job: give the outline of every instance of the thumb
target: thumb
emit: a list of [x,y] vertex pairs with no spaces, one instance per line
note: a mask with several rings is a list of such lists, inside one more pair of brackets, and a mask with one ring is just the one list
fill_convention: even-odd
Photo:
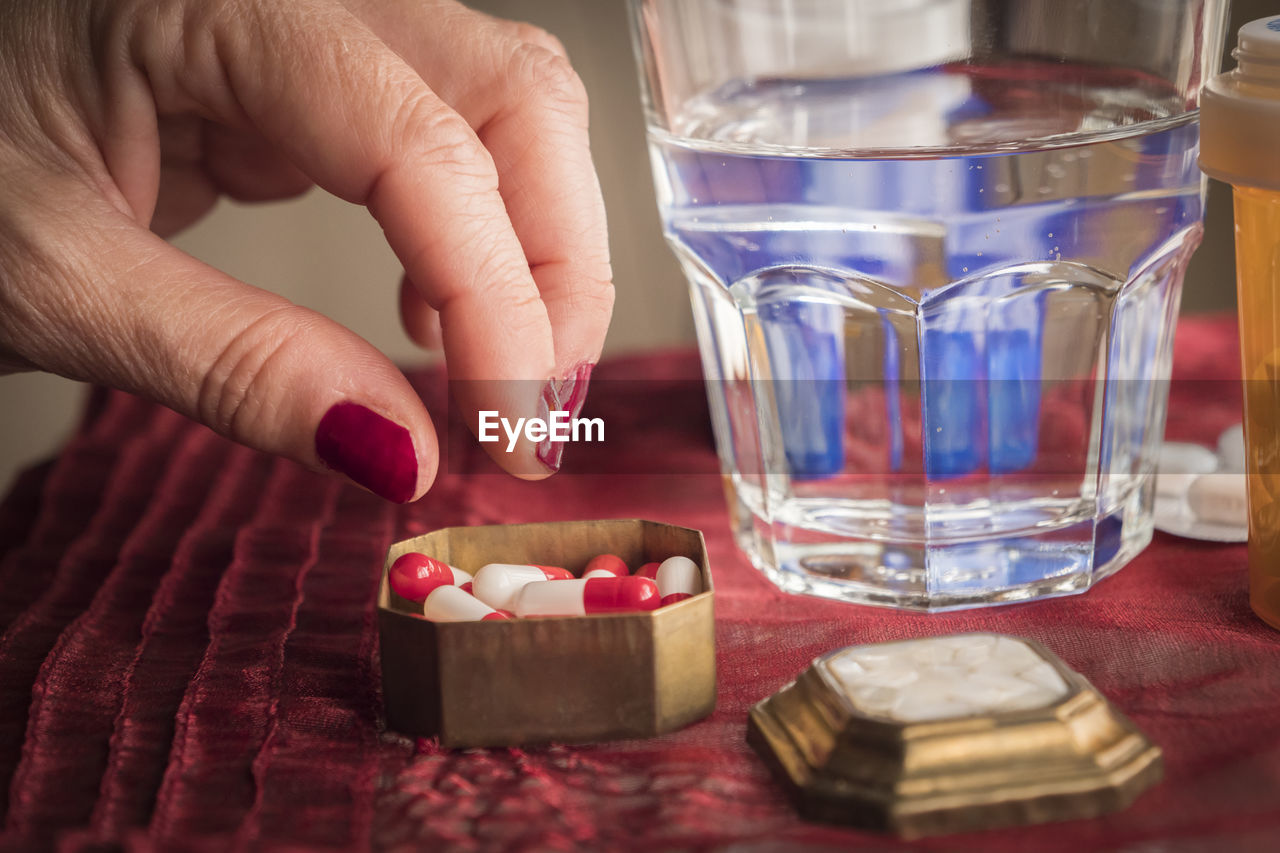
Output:
[[[71,227],[35,229],[16,263],[17,273],[0,282],[5,311],[0,311],[0,339],[12,359],[79,379],[107,384],[154,399],[241,443],[316,468],[336,471],[384,498],[402,503],[422,495],[434,479],[438,459],[434,431],[422,403],[402,373],[368,342],[320,314],[232,278],[178,250],[100,202]],[[49,233],[58,233],[57,245],[49,245]]]

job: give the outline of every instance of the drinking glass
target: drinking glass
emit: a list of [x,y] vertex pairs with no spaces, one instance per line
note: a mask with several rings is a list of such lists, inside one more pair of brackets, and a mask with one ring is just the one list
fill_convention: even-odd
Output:
[[1164,425],[1173,335],[1185,262],[1199,241],[1206,184],[1197,167],[1199,86],[1216,69],[1226,25],[1226,0],[630,0],[655,182],[665,233],[687,277],[735,540],[759,570],[782,589],[856,602],[935,610],[1081,592],[1130,561],[1152,538],[1153,469]]

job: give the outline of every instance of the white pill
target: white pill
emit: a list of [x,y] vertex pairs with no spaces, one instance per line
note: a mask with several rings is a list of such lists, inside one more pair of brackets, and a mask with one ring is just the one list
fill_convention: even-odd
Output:
[[512,610],[516,596],[522,587],[531,582],[572,578],[571,574],[564,569],[532,565],[491,563],[484,566],[476,572],[471,586],[474,596],[495,609]]
[[699,568],[695,562],[685,556],[674,556],[662,562],[656,572],[656,581],[663,605],[674,603],[702,592]]
[[1199,475],[1215,471],[1218,466],[1218,457],[1210,449],[1197,444],[1181,442],[1165,442],[1160,448],[1157,467],[1156,490],[1158,495],[1180,497],[1185,495],[1192,481]]
[[1237,473],[1211,473],[1199,476],[1192,482],[1187,494],[1187,503],[1192,512],[1202,521],[1244,528],[1248,523],[1248,504],[1245,475]]
[[507,613],[495,610],[457,586],[445,585],[437,588],[428,595],[423,604],[423,614],[429,620],[435,622],[461,622],[503,620],[510,618]]
[[1243,473],[1245,469],[1245,446],[1242,424],[1238,424],[1224,431],[1218,439],[1217,452],[1220,470],[1227,472],[1234,472]]

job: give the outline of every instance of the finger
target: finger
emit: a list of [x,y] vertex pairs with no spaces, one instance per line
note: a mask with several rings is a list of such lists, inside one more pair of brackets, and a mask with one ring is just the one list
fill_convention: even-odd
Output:
[[[157,234],[168,237],[188,227],[212,210],[218,199],[218,189],[203,167],[203,120],[190,115],[167,118],[158,122],[157,128],[160,157],[157,185],[131,186],[127,174],[118,173],[122,154],[111,157],[112,148],[119,150],[119,143],[112,139],[105,146],[108,163],[113,169],[112,175],[126,197],[131,199],[136,221],[148,225]],[[136,139],[126,150],[129,157],[137,158],[150,147],[146,141]]]
[[599,360],[614,301],[604,204],[589,150],[587,94],[558,39],[538,27],[505,21],[448,4],[449,14],[422,15],[420,2],[368,4],[362,11],[377,32],[402,54],[471,125],[494,158],[504,201],[553,326],[558,373],[566,376],[576,365]]
[[614,299],[604,204],[589,149],[586,91],[564,57],[537,45],[524,43],[514,49],[509,60],[472,93],[472,103],[464,109],[478,127],[478,134],[495,159],[508,212],[535,278],[553,328],[558,366],[564,370],[580,363],[598,361],[612,313]]
[[[209,118],[252,126],[322,187],[345,199],[367,205],[426,301],[440,312],[451,379],[460,379],[455,397],[474,430],[481,410],[495,410],[504,416],[527,417],[537,414],[541,388],[556,372],[550,321],[501,198],[492,159],[466,122],[436,96],[410,67],[362,24],[338,6],[278,4],[259,16],[219,16],[209,23],[207,36],[171,21],[147,25],[139,58],[162,110],[202,109]],[[521,476],[540,477],[550,473],[524,439],[509,454],[498,442],[485,445],[502,467]],[[195,45],[183,44],[185,55],[201,59],[173,68],[174,31]]]
[[211,209],[222,194],[243,201],[262,201],[288,198],[300,194],[311,186],[311,181],[260,136],[250,131],[235,130],[191,116],[183,116],[159,122],[161,157],[159,192],[149,226],[160,236],[169,236],[192,224]]
[[[19,271],[0,290],[20,297],[8,299],[0,324],[0,339],[31,363],[66,376],[111,385],[154,399],[248,446],[290,458],[314,468],[333,470],[387,499],[403,502],[423,495],[438,468],[435,435],[429,418],[405,377],[373,347],[346,328],[278,296],[237,281],[183,253],[99,201],[81,199],[75,232],[47,225],[58,213],[36,218],[24,251],[5,254],[6,268]],[[48,234],[61,234],[56,245],[50,245]]]
[[312,186],[312,181],[273,145],[255,132],[238,130],[207,121],[204,126],[203,167],[221,193],[240,201],[250,202],[286,199],[302,194]]
[[434,351],[443,348],[443,334],[440,323],[439,313],[425,302],[416,286],[406,277],[402,277],[399,289],[399,298],[400,314],[405,331],[414,342],[425,349]]

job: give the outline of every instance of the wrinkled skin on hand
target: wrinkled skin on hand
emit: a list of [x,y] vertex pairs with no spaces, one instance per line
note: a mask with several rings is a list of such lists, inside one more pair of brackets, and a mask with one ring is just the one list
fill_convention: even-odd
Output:
[[[220,196],[252,201],[292,197],[313,185],[369,209],[406,270],[399,301],[406,330],[424,346],[443,346],[451,378],[461,380],[458,402],[473,427],[482,408],[516,417],[536,415],[544,382],[558,387],[598,359],[613,303],[603,207],[588,148],[586,94],[555,38],[531,26],[491,18],[448,0],[0,0],[0,371],[39,369],[114,386],[155,399],[238,441],[319,468],[335,468],[388,497],[404,501],[424,494],[435,474],[439,454],[429,416],[401,373],[376,349],[337,322],[228,276],[178,251],[162,239],[205,215]],[[395,495],[361,469],[372,450],[344,433],[336,446],[321,441],[325,414],[349,404],[402,431],[411,449]],[[527,441],[514,450],[484,444],[507,471],[533,479],[549,473]]]

